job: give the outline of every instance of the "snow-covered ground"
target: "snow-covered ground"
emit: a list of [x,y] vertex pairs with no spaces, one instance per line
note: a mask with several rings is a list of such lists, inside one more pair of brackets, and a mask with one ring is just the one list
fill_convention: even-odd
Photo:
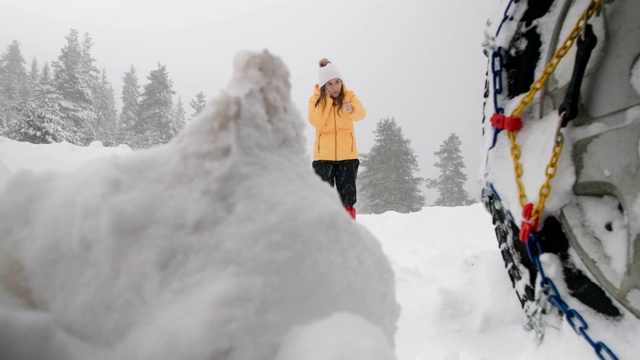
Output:
[[[524,332],[522,325],[522,311],[507,276],[491,224],[491,219],[480,203],[471,206],[454,208],[428,207],[417,213],[409,214],[387,213],[379,215],[362,215],[357,220],[373,232],[383,245],[385,252],[390,259],[396,275],[397,298],[402,308],[396,338],[398,360],[415,360],[438,359],[444,360],[517,359],[597,359],[593,348],[565,322],[548,325],[543,343],[538,345],[534,332]],[[600,316],[580,308],[581,312],[590,326],[589,333],[596,341],[601,340],[621,359],[634,359],[640,348],[637,342],[639,320],[628,314],[624,321],[614,324],[604,321]]]
[[[67,144],[33,145],[0,138],[0,269],[4,285],[0,285],[0,354],[2,359],[278,359],[393,359],[403,360],[548,359],[596,359],[593,349],[564,322],[549,324],[543,343],[537,344],[535,334],[521,330],[522,313],[497,248],[490,216],[480,204],[456,208],[429,207],[412,214],[359,215],[354,223],[340,205],[336,193],[315,177],[305,156],[300,124],[303,120],[288,99],[285,67],[267,54],[243,54],[236,59],[236,75],[225,93],[211,103],[205,114],[167,147],[135,153],[126,147],[105,148],[97,144],[84,148]],[[639,349],[637,319],[627,317],[613,324],[583,309],[593,338],[604,341],[621,359],[634,359]]]

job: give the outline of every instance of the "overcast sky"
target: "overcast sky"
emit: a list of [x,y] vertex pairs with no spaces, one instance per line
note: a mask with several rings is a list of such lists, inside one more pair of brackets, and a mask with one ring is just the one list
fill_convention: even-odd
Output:
[[[95,44],[92,52],[98,68],[105,69],[118,99],[121,95],[123,74],[134,64],[141,85],[146,84],[149,73],[160,63],[166,66],[177,94],[181,95],[188,114],[193,113],[188,104],[200,90],[209,98],[216,96],[231,78],[233,58],[239,50],[267,50],[283,59],[291,71],[292,97],[306,122],[308,99],[317,80],[318,60],[326,56],[341,70],[345,83],[360,98],[368,113],[365,121],[355,126],[360,153],[367,153],[373,144],[376,125],[381,118],[394,117],[411,143],[420,164],[420,177],[438,177],[434,153],[452,131],[460,137],[469,181],[467,188],[471,193],[479,190],[475,183],[480,159],[483,91],[487,61],[481,49],[486,21],[498,10],[501,0],[394,0],[390,1],[368,0],[319,1],[299,0],[174,0],[0,0],[0,49],[3,54],[14,39],[19,41],[28,69],[34,56],[40,64],[57,60],[71,28],[91,35]],[[313,129],[308,125],[308,147],[311,154]],[[435,201],[435,195],[425,191],[428,205]]]

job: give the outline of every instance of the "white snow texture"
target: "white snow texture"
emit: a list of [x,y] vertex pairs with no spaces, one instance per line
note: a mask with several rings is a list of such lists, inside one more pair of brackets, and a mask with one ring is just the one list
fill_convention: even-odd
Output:
[[1,299],[0,317],[0,359],[224,359],[229,360],[292,359],[305,340],[304,333],[328,333],[332,327],[343,338],[325,342],[325,359],[364,358],[375,352],[379,359],[394,359],[393,346],[399,310],[395,297],[394,273],[377,239],[344,211],[335,191],[313,174],[305,149],[302,118],[290,99],[289,71],[281,60],[266,51],[238,53],[234,63],[234,76],[226,90],[208,104],[204,112],[167,146],[102,158],[69,172],[17,172],[0,190],[0,268],[3,284],[12,291],[11,299]]

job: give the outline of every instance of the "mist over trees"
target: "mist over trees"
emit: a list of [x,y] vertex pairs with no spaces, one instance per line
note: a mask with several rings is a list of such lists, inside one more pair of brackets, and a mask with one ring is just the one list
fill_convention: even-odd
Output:
[[117,119],[118,121],[115,99],[115,94],[112,85],[108,82],[106,74],[106,69],[103,69],[100,80],[95,88],[93,93],[94,99],[94,109],[96,117],[95,132],[96,130],[96,138],[101,139],[104,145],[109,146],[118,146],[117,135]]
[[401,213],[417,212],[425,206],[425,198],[419,189],[425,180],[414,175],[419,171],[418,161],[410,144],[410,140],[405,138],[401,128],[397,124],[394,118],[386,118],[380,120],[375,131],[375,141],[369,153],[361,155],[361,169],[358,176],[358,211],[362,213],[371,213],[378,214],[388,211],[395,211]]
[[14,40],[7,48],[0,58],[0,131],[6,131],[11,119],[17,115],[20,106],[23,102],[23,96],[28,82],[26,81],[27,77],[25,67],[25,61],[21,53],[18,41]]
[[206,100],[205,95],[201,92],[197,93],[195,99],[190,101],[190,106],[194,111],[194,112],[191,117],[194,117],[201,113],[206,104]]
[[147,147],[157,144],[163,144],[168,142],[176,133],[173,123],[173,96],[175,92],[173,89],[173,84],[164,65],[158,63],[158,69],[152,70],[147,78],[149,82],[144,86],[139,107],[138,121],[134,126],[135,140],[133,142],[141,147]]
[[[133,64],[122,76],[123,84],[121,89],[114,89],[108,78],[106,65],[99,69],[92,55],[94,43],[90,33],[82,34],[71,28],[55,61],[40,62],[35,57],[27,64],[21,52],[19,40],[12,41],[0,55],[0,135],[14,140],[42,144],[66,141],[75,145],[86,146],[95,141],[101,141],[106,147],[127,144],[133,148],[145,148],[167,143],[182,129],[189,120],[201,113],[206,104],[206,97],[201,91],[187,102],[175,91],[167,67],[161,63],[142,78]],[[465,167],[460,151],[460,141],[454,133],[442,144],[439,151],[434,153],[440,160],[434,164],[440,171],[439,178],[426,180],[414,175],[419,171],[417,159],[410,145],[393,117],[380,120],[375,131],[375,143],[369,153],[361,155],[361,165],[358,180],[358,206],[361,213],[379,213],[390,211],[405,213],[418,211],[425,206],[425,198],[419,189],[423,184],[439,193],[434,206],[462,206],[473,203],[464,188],[467,178],[463,171]],[[121,102],[121,108],[117,109],[116,94]],[[185,102],[190,109],[185,109]]]
[[140,96],[141,94],[140,87],[134,65],[131,65],[130,70],[125,73],[123,80],[123,87],[121,95],[121,99],[123,104],[118,123],[116,136],[119,142],[123,143],[127,141],[129,136],[133,131],[134,126],[138,123],[139,106]]
[[[123,75],[123,88],[119,92],[123,107],[118,111],[116,103],[116,92],[108,80],[106,68],[99,70],[91,53],[94,43],[89,32],[81,36],[77,30],[71,29],[57,59],[50,64],[45,61],[41,68],[36,58],[32,60],[28,71],[17,40],[8,45],[0,57],[0,135],[15,140],[36,143],[49,143],[65,141],[85,147],[94,141],[100,141],[106,146],[116,146],[120,144],[127,144],[134,148],[144,148],[167,143],[183,128],[188,119],[182,99],[173,89],[173,83],[165,66],[161,64],[146,77],[147,82],[141,86],[134,65]],[[189,103],[195,112],[192,117],[201,112],[206,102],[204,94],[200,92]]]
[[455,133],[451,133],[449,137],[442,143],[438,151],[433,153],[440,159],[434,165],[441,170],[438,179],[427,179],[427,187],[438,190],[439,196],[433,205],[437,206],[452,207],[469,205],[473,203],[464,187],[467,180],[467,175],[462,171],[465,167],[460,149],[461,142]]

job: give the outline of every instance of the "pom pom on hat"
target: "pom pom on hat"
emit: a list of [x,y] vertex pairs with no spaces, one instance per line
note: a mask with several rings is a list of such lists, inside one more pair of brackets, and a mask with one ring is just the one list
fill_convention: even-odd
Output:
[[320,87],[324,86],[327,82],[333,79],[337,78],[342,80],[342,76],[340,72],[336,66],[331,63],[327,58],[322,58],[319,63],[320,68],[318,71],[318,79],[319,77],[318,83]]

